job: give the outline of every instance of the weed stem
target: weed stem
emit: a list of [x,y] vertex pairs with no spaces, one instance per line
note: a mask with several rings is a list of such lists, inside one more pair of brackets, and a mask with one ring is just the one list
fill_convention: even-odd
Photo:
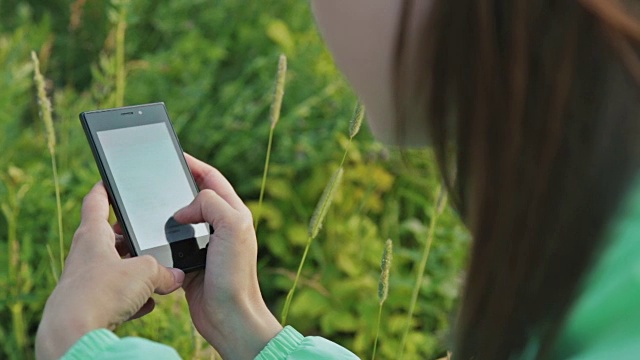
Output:
[[295,278],[294,283],[287,296],[284,307],[283,306],[281,325],[285,326],[291,302],[296,289],[299,278],[309,250],[311,244],[313,239],[312,237],[309,237],[300,263]]
[[268,142],[267,151],[261,185],[257,212],[254,219],[254,229],[257,234],[259,224],[259,220],[261,216],[263,199],[266,186],[266,183],[270,160],[271,151],[275,127],[279,120],[284,93],[287,68],[287,59],[285,55],[281,53],[279,59],[273,98],[270,111],[270,121],[271,123]]
[[115,101],[115,106],[120,107],[124,106],[124,100],[126,84],[125,51],[125,39],[127,24],[127,10],[128,2],[119,2],[118,17],[116,27],[116,56],[115,60],[116,64],[116,78]]
[[51,157],[51,161],[55,191],[58,223],[59,243],[60,270],[64,265],[64,243],[62,213],[59,178],[58,176],[56,160],[56,144],[55,129],[53,125],[51,103],[46,93],[45,86],[45,81],[43,76],[40,71],[38,58],[34,50],[31,54],[34,70],[34,80],[37,90],[37,96],[40,109],[40,115],[45,125],[47,139],[49,152]]
[[411,327],[411,323],[420,289],[423,279],[426,266],[434,236],[435,228],[440,215],[446,204],[447,200],[446,192],[443,186],[439,186],[436,195],[431,212],[431,217],[426,242],[423,251],[421,260],[418,269],[417,276],[413,290],[408,314],[407,315],[407,323],[402,337],[400,349],[399,359],[402,359],[408,334]]
[[378,317],[377,318],[376,332],[372,356],[372,360],[374,360],[376,355],[377,346],[378,342],[379,334],[381,320],[382,310],[383,303],[381,302],[379,305]]
[[255,215],[254,224],[256,234],[258,229],[259,223],[259,219],[261,215],[263,199],[266,186],[266,183],[269,166],[270,161],[270,157],[273,139],[274,131],[275,127],[271,127],[270,129],[268,141],[267,151],[264,168],[260,191],[258,206],[258,210]]
[[342,168],[346,159],[350,147],[352,142],[352,138],[349,138],[349,141],[346,147],[339,167]]
[[57,171],[57,167],[55,153],[51,153],[51,159],[53,174],[55,190],[57,213],[59,243],[60,269],[64,268],[64,256],[65,258],[64,249],[63,223],[62,214],[61,204],[60,187],[59,180]]

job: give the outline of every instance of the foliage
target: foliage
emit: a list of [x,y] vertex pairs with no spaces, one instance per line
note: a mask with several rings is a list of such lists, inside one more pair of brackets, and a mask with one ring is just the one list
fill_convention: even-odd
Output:
[[[39,56],[47,94],[52,100],[65,253],[77,224],[82,198],[99,177],[76,114],[82,111],[115,106],[123,88],[125,104],[165,101],[185,150],[216,166],[227,176],[251,208],[257,207],[269,130],[269,109],[278,54],[285,53],[289,61],[285,96],[272,151],[259,229],[259,275],[264,296],[271,309],[279,316],[307,241],[307,226],[319,197],[348,147],[342,181],[327,212],[323,229],[312,243],[287,320],[306,335],[322,335],[349,348],[361,357],[371,357],[379,305],[376,297],[382,251],[386,238],[394,239],[394,255],[376,357],[393,358],[398,355],[423,248],[427,240],[438,177],[431,153],[424,151],[394,152],[373,141],[365,127],[351,142],[349,126],[356,98],[335,68],[313,24],[306,2],[265,0],[260,2],[218,1],[126,1],[0,0],[0,285],[0,325],[0,359],[30,359],[38,321],[59,272],[59,233],[54,179],[44,123],[40,121],[30,53],[34,49]],[[446,208],[439,218],[404,350],[406,358],[434,358],[445,353],[447,332],[460,285],[468,238],[453,212]],[[117,334],[142,336],[174,346],[184,358],[209,358],[213,350],[194,332],[182,294],[159,297],[154,313],[120,327]],[[124,38],[118,36],[119,25],[127,27]],[[118,60],[120,44],[126,58]]]

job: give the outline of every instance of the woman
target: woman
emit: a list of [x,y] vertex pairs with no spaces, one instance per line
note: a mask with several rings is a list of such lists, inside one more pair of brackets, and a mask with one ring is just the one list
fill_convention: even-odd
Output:
[[[371,129],[383,141],[406,145],[433,145],[451,196],[475,239],[463,297],[454,332],[453,357],[463,359],[638,358],[640,353],[640,265],[638,259],[640,230],[640,187],[635,179],[640,169],[640,109],[638,102],[640,75],[638,1],[606,0],[559,1],[521,0],[421,0],[400,2],[323,0],[315,2],[315,14],[327,41],[341,67],[367,107]],[[107,222],[108,204],[103,185],[98,185],[86,196],[81,224],[75,236],[62,278],[47,303],[36,341],[37,357],[124,357],[177,356],[170,348],[140,339],[119,339],[108,331],[129,318],[142,315],[154,305],[147,300],[153,292],[167,293],[183,286],[197,330],[226,358],[351,358],[356,356],[323,338],[304,337],[289,327],[282,329],[261,298],[256,275],[256,244],[250,214],[229,183],[214,169],[190,156],[187,160],[202,191],[194,202],[174,215],[179,222],[211,222],[217,231],[210,241],[206,272],[186,276],[178,270],[161,268],[150,258],[119,259],[114,233]]]

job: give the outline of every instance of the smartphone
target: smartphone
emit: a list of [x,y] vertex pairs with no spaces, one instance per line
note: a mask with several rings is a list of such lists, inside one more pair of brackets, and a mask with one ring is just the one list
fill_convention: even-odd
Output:
[[182,149],[170,120],[164,102],[80,113],[80,119],[92,151],[115,214],[129,245],[133,256],[152,255],[164,266],[179,268],[187,272],[204,267],[209,238],[213,231],[209,224],[179,224],[172,218],[175,212],[192,202],[199,191],[184,157]]

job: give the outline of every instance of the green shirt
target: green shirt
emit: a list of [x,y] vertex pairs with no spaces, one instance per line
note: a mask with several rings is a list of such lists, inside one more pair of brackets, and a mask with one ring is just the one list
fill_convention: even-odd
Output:
[[611,240],[609,245],[598,260],[585,282],[585,287],[570,312],[567,323],[558,340],[555,353],[556,358],[569,359],[640,359],[640,183],[636,183],[624,201],[614,221],[608,229],[607,238]]
[[[181,359],[174,349],[165,345],[140,338],[128,337],[121,339],[111,332],[105,329],[99,329],[86,334],[72,346],[61,360],[79,360],[92,359],[96,360],[137,359],[172,360]],[[292,359],[299,360],[326,359],[359,359],[356,355],[336,344],[321,337],[304,337],[292,327],[286,326],[276,337],[272,339],[256,358],[258,360]]]
[[[635,186],[621,207],[616,221],[609,226],[607,238],[612,240],[585,281],[586,286],[569,313],[567,323],[558,340],[553,357],[559,359],[585,360],[598,359],[640,359],[640,186]],[[171,347],[140,338],[119,338],[108,330],[100,329],[86,334],[64,355],[63,360],[88,359],[180,359],[179,355]],[[288,325],[263,349],[256,359],[263,360],[287,359],[292,360],[321,359],[358,359],[355,355],[344,348],[321,337],[305,337]]]

